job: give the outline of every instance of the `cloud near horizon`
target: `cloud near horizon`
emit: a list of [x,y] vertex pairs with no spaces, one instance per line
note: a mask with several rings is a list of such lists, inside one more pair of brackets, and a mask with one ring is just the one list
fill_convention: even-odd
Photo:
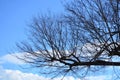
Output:
[[[2,67],[3,62],[4,63],[7,64],[8,63],[12,63],[13,67],[16,63],[16,65],[24,65],[25,63],[18,59],[14,56],[10,54],[9,54],[2,56],[0,59],[1,60],[2,60],[0,63],[0,73],[1,71],[0,76],[0,80],[50,80],[50,79],[51,78],[48,78],[41,76],[37,74],[30,73],[26,73],[19,70],[8,69],[4,69],[4,67]],[[67,76],[62,80],[95,80],[93,79],[97,80],[95,79],[100,80],[112,80],[110,79],[114,76],[111,74],[104,74],[106,75],[102,74],[104,75],[91,76],[87,76],[83,79],[75,78],[72,76]],[[59,80],[63,77],[58,77],[54,79],[51,79],[51,80]],[[13,55],[20,55],[20,56],[24,54],[25,53],[17,53]]]
[[[49,77],[44,77],[37,74],[29,73],[25,73],[19,70],[5,69],[1,66],[0,67],[0,72],[1,70],[0,76],[0,80],[61,80],[62,77],[58,77],[53,79],[47,78]],[[99,76],[90,76],[86,77],[83,79],[75,78],[72,76],[65,76],[63,80],[110,80],[110,76],[106,75],[101,75]]]
[[25,62],[17,58],[16,56],[22,56],[26,54],[24,53],[14,53],[12,54],[8,54],[1,57],[0,56],[1,63],[10,63],[18,65],[22,65],[27,64]]
[[1,73],[0,74],[0,80],[47,80],[47,78],[45,78],[36,74],[28,73],[24,73],[18,70],[11,70],[0,68]]

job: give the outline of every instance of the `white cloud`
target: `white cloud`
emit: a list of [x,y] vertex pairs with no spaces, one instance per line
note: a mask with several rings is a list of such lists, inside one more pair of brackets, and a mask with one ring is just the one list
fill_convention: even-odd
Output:
[[0,72],[0,80],[47,80],[47,78],[45,78],[36,74],[28,73],[24,73],[18,70],[5,70],[2,68],[1,67],[0,71],[2,71],[2,76]]
[[[0,80],[50,80],[50,78],[45,78],[47,77],[40,76],[36,74],[30,73],[24,73],[18,70],[6,70],[1,67],[0,70],[1,71],[0,74]],[[66,77],[62,80],[69,80],[67,79],[71,80],[75,80],[74,78],[70,76],[71,77]],[[56,78],[52,80],[59,80],[62,78],[60,77]],[[76,80],[80,80],[81,79],[76,79]]]
[[[0,80],[61,80],[62,77],[59,77],[52,79],[41,76],[37,74],[29,73],[24,73],[18,70],[11,70],[5,69],[1,67],[0,68]],[[83,79],[75,78],[71,76],[67,76],[63,78],[65,79],[62,80],[108,80],[111,78],[107,75],[102,75],[98,76],[89,76]]]
[[22,65],[20,64],[25,64],[25,62],[17,58],[16,56],[23,56],[25,54],[23,53],[17,53],[13,54],[9,54],[5,55],[0,58],[1,62],[2,63],[9,62],[10,63],[17,64]]
[[[37,74],[29,73],[24,73],[18,70],[9,70],[11,69],[7,70],[9,69],[5,69],[1,67],[0,68],[0,80],[61,80],[62,77],[59,77],[52,79],[41,76]],[[111,78],[107,76],[109,75],[101,75],[99,76],[89,76],[83,79],[75,78],[71,76],[67,76],[63,78],[65,79],[62,80],[108,80]]]
[[[105,76],[101,75],[103,76],[94,76],[86,77],[85,80],[106,80],[106,78],[107,76],[103,75]],[[109,78],[110,77],[108,77],[108,78]],[[107,78],[107,80],[108,80],[108,79]]]
[[[38,74],[28,73],[24,73],[18,70],[13,70],[3,69],[1,66],[0,69],[0,80],[50,80],[50,79],[42,76],[36,75]],[[18,56],[22,56],[26,53],[15,53],[17,54],[11,54],[13,55],[9,54],[6,55],[1,57],[0,60],[2,60],[3,62],[0,61],[0,65],[1,64],[4,62],[8,62],[16,64],[25,64],[25,63],[15,57],[17,55]],[[108,75],[107,73],[106,75],[94,76],[87,76],[87,77],[83,79],[75,78],[71,76],[67,76],[62,80],[97,80],[95,79],[100,80],[108,80],[112,77],[108,76],[112,74],[110,74]],[[59,77],[57,78],[51,80],[59,80],[63,77]]]

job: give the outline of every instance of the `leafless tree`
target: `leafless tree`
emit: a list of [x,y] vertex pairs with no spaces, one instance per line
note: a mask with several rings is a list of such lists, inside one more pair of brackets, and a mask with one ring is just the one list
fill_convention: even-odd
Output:
[[46,70],[45,72],[66,75],[68,72],[71,73],[78,74],[77,72],[81,73],[86,70],[87,71],[94,66],[94,70],[96,66],[120,66],[120,62],[115,60],[114,57],[119,57],[120,55],[120,0],[73,0],[72,2],[68,3],[65,4],[65,6],[66,14],[62,15],[62,18],[60,15],[59,17],[46,15],[47,16],[40,16],[36,18],[34,18],[33,23],[29,26],[31,35],[30,39],[29,37],[30,42],[23,42],[17,45],[19,49],[27,53],[21,59],[31,64],[32,66],[45,69]]

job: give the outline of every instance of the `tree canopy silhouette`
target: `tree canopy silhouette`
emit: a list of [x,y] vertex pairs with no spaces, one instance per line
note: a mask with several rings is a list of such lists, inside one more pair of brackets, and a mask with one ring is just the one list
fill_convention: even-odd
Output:
[[44,72],[59,73],[61,73],[65,75],[69,72],[73,72],[76,73],[81,71],[79,70],[83,70],[89,68],[89,69],[98,66],[120,66],[120,60],[116,61],[114,57],[120,57],[120,0],[74,0],[68,3],[65,3],[65,9],[66,13],[62,15],[54,16],[49,15],[39,16],[33,19],[33,23],[31,23],[29,27],[30,29],[30,35],[29,42],[22,42],[18,44],[17,45],[20,50],[27,53],[22,57],[18,57],[21,59],[31,64],[32,66],[40,68],[47,69],[48,70]]

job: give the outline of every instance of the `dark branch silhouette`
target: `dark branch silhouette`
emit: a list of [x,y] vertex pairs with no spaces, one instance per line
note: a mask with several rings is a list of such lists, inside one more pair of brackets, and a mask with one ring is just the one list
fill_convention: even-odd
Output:
[[62,15],[63,16],[51,16],[49,15],[41,16],[34,18],[33,23],[29,26],[31,35],[32,36],[28,39],[31,41],[27,42],[23,42],[17,45],[20,50],[27,53],[25,56],[20,58],[28,63],[32,64],[32,66],[40,68],[47,68],[45,69],[51,68],[51,71],[46,71],[47,73],[51,72],[60,73],[63,75],[62,73],[67,74],[65,73],[71,72],[75,73],[74,69],[78,71],[84,68],[91,68],[91,66],[97,67],[98,66],[120,66],[120,61],[114,61],[113,57],[117,56],[120,57],[120,0],[74,0],[70,3],[65,3],[65,8],[67,13]]

